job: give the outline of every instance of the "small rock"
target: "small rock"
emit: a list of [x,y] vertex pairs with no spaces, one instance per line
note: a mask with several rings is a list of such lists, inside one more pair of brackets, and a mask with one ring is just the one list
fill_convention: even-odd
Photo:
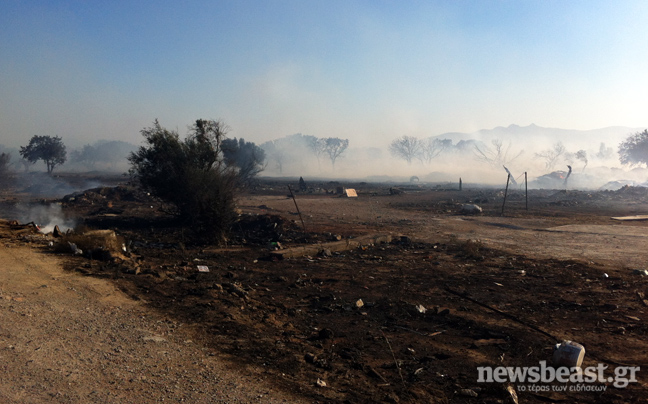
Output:
[[316,357],[314,354],[310,353],[306,353],[304,356],[304,360],[308,363],[314,364],[313,363],[315,362],[316,358]]
[[327,328],[324,328],[318,332],[318,338],[324,340],[333,338],[334,335],[333,331]]
[[160,336],[147,336],[149,337],[144,337],[143,340],[146,341],[156,342],[159,343],[168,341],[164,338]]
[[332,255],[332,253],[330,249],[324,249],[320,252],[320,256],[325,257],[331,257]]
[[442,316],[444,316],[450,314],[450,309],[448,308],[438,308],[437,311],[437,315]]

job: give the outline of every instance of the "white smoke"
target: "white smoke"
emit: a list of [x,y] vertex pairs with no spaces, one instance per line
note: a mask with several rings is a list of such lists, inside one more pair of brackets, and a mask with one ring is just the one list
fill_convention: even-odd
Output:
[[63,212],[62,206],[58,203],[53,203],[49,204],[40,204],[36,205],[18,204],[16,207],[16,214],[19,222],[24,223],[34,222],[40,228],[41,233],[49,233],[53,231],[54,227],[58,225],[60,231],[64,232],[75,227],[77,221],[72,218],[68,218]]

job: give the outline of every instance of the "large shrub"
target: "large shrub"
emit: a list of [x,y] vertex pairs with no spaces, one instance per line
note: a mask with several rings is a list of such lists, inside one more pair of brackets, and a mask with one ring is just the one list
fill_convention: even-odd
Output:
[[644,130],[644,131],[636,133],[627,137],[619,146],[618,154],[619,154],[621,163],[631,165],[640,165],[644,164],[648,165],[648,130]]
[[219,242],[225,240],[229,229],[236,217],[234,200],[238,184],[237,170],[226,163],[223,154],[222,144],[225,139],[226,127],[221,121],[197,120],[191,128],[186,138],[182,141],[177,132],[164,129],[156,120],[152,127],[141,130],[146,143],[129,156],[131,176],[138,181],[142,187],[172,206],[172,212],[178,216],[184,224],[210,241]]

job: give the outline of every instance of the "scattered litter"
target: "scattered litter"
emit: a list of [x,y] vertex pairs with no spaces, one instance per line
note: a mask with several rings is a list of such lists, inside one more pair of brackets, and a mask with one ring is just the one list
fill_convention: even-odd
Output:
[[74,243],[68,242],[68,244],[72,253],[75,255],[82,255],[83,253],[83,251],[77,247],[78,246]]
[[635,275],[646,276],[648,276],[648,270],[642,270],[636,269],[631,272]]
[[553,362],[554,366],[559,367],[578,368],[581,366],[585,353],[585,349],[582,344],[570,341],[563,341],[562,343],[556,344],[553,356]]
[[510,396],[513,404],[518,404],[519,402],[517,394],[514,387],[512,385],[508,385],[506,389]]
[[362,299],[358,299],[355,304],[357,308],[362,308],[364,305],[364,301],[363,303]]
[[355,189],[347,188],[344,191],[345,196],[348,197],[358,197],[357,193]]
[[474,214],[478,214],[483,212],[481,211],[483,211],[481,207],[475,204],[462,204],[460,211],[461,214],[468,214],[466,215]]
[[269,250],[274,251],[282,249],[282,246],[280,242],[272,242],[268,243],[268,248]]
[[426,309],[424,306],[419,304],[420,305],[416,305],[415,307],[418,312],[422,314],[425,314],[427,310]]
[[327,387],[327,386],[326,382],[318,378],[316,382],[316,385],[319,387]]
[[636,215],[632,216],[614,217],[611,217],[611,219],[621,221],[643,221],[648,220],[648,215]]
[[198,265],[197,268],[199,272],[209,272],[209,270],[208,266],[202,265]]
[[637,292],[637,295],[644,305],[648,307],[648,300],[645,299],[645,294],[642,292]]
[[478,397],[478,393],[475,391],[471,389],[461,389],[459,392],[460,395],[470,397]]

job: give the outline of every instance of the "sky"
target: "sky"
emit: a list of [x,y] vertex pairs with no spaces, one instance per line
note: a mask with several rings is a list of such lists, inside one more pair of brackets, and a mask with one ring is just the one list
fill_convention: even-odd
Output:
[[469,132],[513,124],[584,130],[613,126],[643,127],[648,124],[644,102],[648,89],[648,1],[457,0],[435,1],[337,0],[125,1],[1,0],[0,5],[0,144],[11,147],[25,146],[33,135],[60,136],[75,147],[101,139],[141,142],[140,130],[158,120],[162,126],[184,133],[195,119],[221,119],[231,127],[230,135],[259,143],[296,133],[350,139],[352,146],[384,146],[399,136],[434,136],[447,132]]

